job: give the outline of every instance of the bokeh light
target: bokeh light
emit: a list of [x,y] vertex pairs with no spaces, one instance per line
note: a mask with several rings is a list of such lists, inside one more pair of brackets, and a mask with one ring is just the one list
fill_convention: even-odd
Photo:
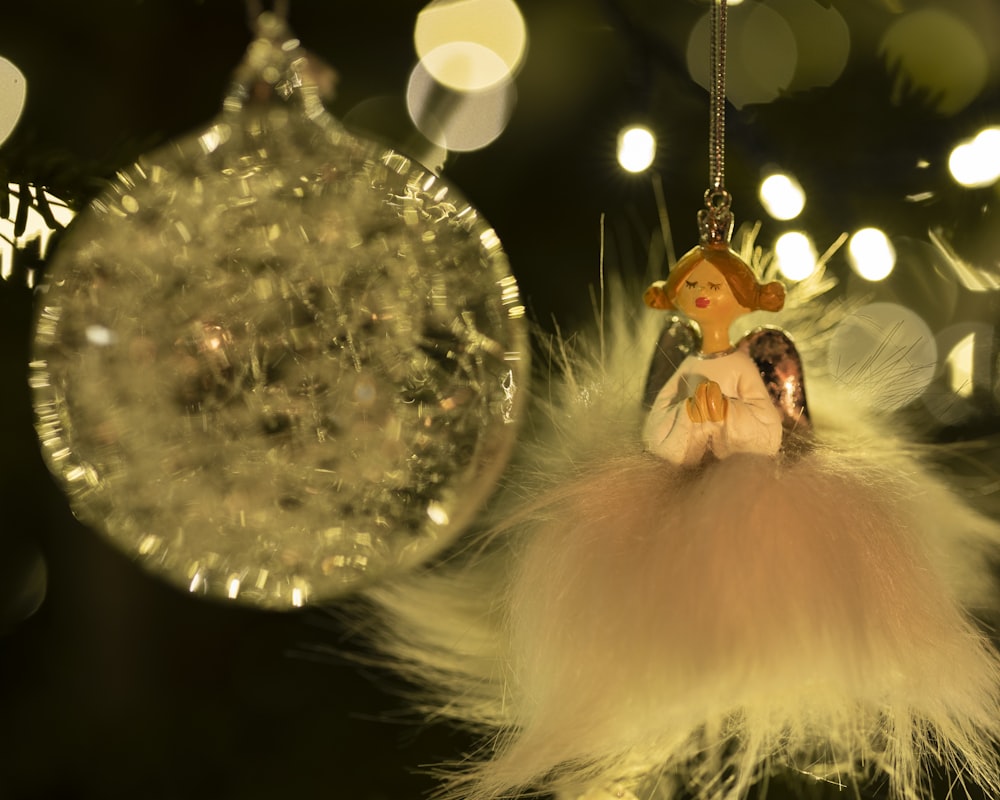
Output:
[[5,58],[0,57],[0,145],[8,138],[19,120],[25,104],[26,94],[26,81],[24,76],[14,64]]
[[[22,248],[33,239],[39,239],[39,254],[45,256],[51,234],[54,233],[30,198],[21,198],[21,187],[17,184],[9,184],[7,190],[10,194],[10,219],[0,219],[0,279],[6,280],[11,277],[13,269],[13,254],[15,248]],[[65,202],[46,191],[36,188],[28,187],[28,191],[42,192],[55,221],[65,227],[75,215]],[[24,232],[19,236],[14,235],[14,220],[17,216],[19,205],[26,200],[29,204]]]
[[782,275],[790,280],[797,281],[803,280],[813,274],[817,267],[817,254],[812,241],[806,234],[796,231],[789,231],[778,237],[774,247],[778,268]]
[[450,42],[441,45],[423,56],[420,62],[423,67],[441,85],[460,92],[477,92],[491,88],[501,82],[509,79],[510,71],[506,63],[492,50],[476,43],[468,42]]
[[382,141],[406,154],[421,164],[428,170],[436,174],[441,172],[447,159],[447,150],[430,141],[420,132],[414,130],[414,125],[407,108],[405,96],[401,95],[378,95],[367,97],[345,112],[341,119],[347,129],[364,136]]
[[762,182],[759,191],[759,196],[766,211],[775,219],[784,221],[793,219],[801,213],[805,204],[805,194],[802,188],[794,178],[784,173],[774,173],[765,178]]
[[793,92],[832,85],[842,74],[847,64],[851,47],[851,39],[849,26],[839,11],[831,3],[814,0],[765,0],[766,4],[782,15],[795,36],[798,57],[794,77],[788,89]]
[[894,75],[893,101],[898,103],[908,96],[921,98],[940,113],[953,114],[964,108],[976,98],[986,85],[990,68],[987,50],[980,33],[954,14],[939,8],[926,8],[901,15],[888,29],[880,45],[880,51],[890,72]]
[[[727,33],[728,43],[726,95],[737,109],[749,104],[770,102],[789,88],[795,75],[798,53],[795,35],[782,15],[762,3],[749,3],[732,8],[728,16]],[[686,62],[691,78],[707,90],[711,82],[709,59],[710,15],[706,13],[695,25],[688,39],[686,54]]]
[[949,387],[959,397],[970,397],[973,392],[974,359],[975,347],[975,333],[970,333],[965,336],[954,346],[946,357],[945,362],[949,375]]
[[958,251],[953,241],[955,236],[954,231],[947,231],[941,226],[935,226],[927,229],[927,239],[936,254],[943,274],[949,275],[962,287],[974,292],[991,292],[1000,289],[1000,279],[993,263],[987,262],[983,264],[977,263],[967,258]]
[[931,383],[937,367],[937,347],[934,336],[924,320],[911,309],[892,303],[873,303],[862,307],[844,319],[836,328],[831,339],[828,360],[829,372],[854,398],[880,410],[898,409],[920,397]]
[[632,125],[624,128],[619,132],[617,146],[617,156],[619,164],[627,171],[633,173],[641,173],[650,167],[655,159],[656,149],[656,137],[648,127],[641,125]]
[[970,188],[988,186],[1000,179],[1000,127],[991,127],[981,131],[971,140],[957,145],[950,154],[948,164],[950,174],[957,183]]
[[484,90],[508,80],[517,72],[526,52],[527,35],[523,17],[516,3],[511,0],[433,0],[418,14],[414,34],[415,48],[427,72],[440,84],[460,92],[474,92]]
[[940,372],[930,390],[923,397],[924,406],[941,422],[948,424],[957,424],[982,410],[976,407],[976,393],[988,396],[992,383],[993,344],[996,333],[995,327],[989,323],[964,321],[947,327],[936,334],[937,351],[942,354]]
[[412,71],[407,89],[407,109],[414,124],[426,139],[439,147],[456,152],[467,152],[481,149],[494,141],[501,135],[509,120],[516,103],[516,92],[512,81],[503,81],[487,89],[475,92],[457,92],[439,84],[426,68],[425,60],[421,60]]
[[948,353],[942,360],[948,388],[957,397],[970,398],[977,389],[990,389],[992,378],[990,366],[992,358],[992,350],[995,333],[995,326],[984,322],[962,322],[948,327],[938,333],[937,340],[939,351]]
[[848,246],[848,254],[851,265],[858,275],[869,281],[879,281],[885,279],[893,270],[896,258],[895,251],[886,234],[878,228],[870,227],[856,231],[850,238]]

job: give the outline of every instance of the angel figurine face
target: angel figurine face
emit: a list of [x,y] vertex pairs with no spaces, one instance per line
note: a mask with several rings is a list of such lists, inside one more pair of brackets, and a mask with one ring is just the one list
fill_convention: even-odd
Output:
[[646,292],[644,298],[647,305],[654,308],[679,310],[700,326],[702,335],[702,352],[708,354],[730,350],[729,327],[738,317],[758,309],[779,311],[784,301],[784,289],[780,283],[759,284],[751,269],[729,247],[699,246],[690,251],[678,261],[667,280],[654,283]]
[[[722,273],[710,261],[699,261],[678,286],[673,302],[676,307],[701,326],[704,340],[702,351],[712,352],[711,341],[721,337],[724,343],[723,349],[729,346],[727,335],[730,325],[739,317],[749,313],[750,309],[740,304]],[[711,345],[706,351],[705,343]]]

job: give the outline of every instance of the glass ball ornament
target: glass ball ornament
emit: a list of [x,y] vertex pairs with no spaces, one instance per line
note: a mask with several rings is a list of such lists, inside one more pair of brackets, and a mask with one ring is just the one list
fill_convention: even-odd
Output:
[[127,169],[78,217],[53,258],[42,293],[30,373],[39,436],[48,466],[61,482],[76,515],[154,571],[192,592],[280,609],[331,598],[371,579],[410,567],[439,551],[466,525],[498,477],[512,444],[527,371],[527,333],[518,291],[497,235],[459,192],[403,155],[349,133],[323,109],[308,57],[280,17],[265,13],[216,120],[203,130],[169,143]]

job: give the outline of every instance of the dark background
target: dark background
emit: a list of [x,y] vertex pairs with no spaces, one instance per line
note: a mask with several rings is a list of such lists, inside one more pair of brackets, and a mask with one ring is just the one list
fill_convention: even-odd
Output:
[[[419,767],[458,756],[468,742],[440,726],[419,726],[395,698],[398,685],[380,671],[353,662],[359,647],[338,614],[317,610],[282,615],[207,603],[166,588],[75,521],[37,454],[25,377],[34,297],[17,276],[0,287],[0,798],[260,798],[319,797],[397,800],[416,797],[433,785]],[[517,80],[518,106],[504,136],[482,151],[450,157],[444,172],[492,222],[503,240],[532,315],[544,329],[556,318],[570,332],[591,318],[590,287],[598,281],[602,214],[606,214],[606,267],[644,275],[658,212],[650,176],[626,176],[614,163],[614,139],[621,124],[638,113],[650,121],[662,139],[656,168],[680,250],[695,242],[694,215],[707,182],[707,97],[684,69],[684,39],[705,6],[693,0],[521,0],[530,36],[529,56]],[[992,51],[988,86],[972,103],[953,113],[940,113],[934,97],[914,89],[893,102],[894,72],[877,50],[883,32],[901,11],[924,7],[952,9],[975,27],[1000,26],[993,1],[832,0],[850,26],[852,49],[848,67],[836,84],[730,112],[728,179],[740,220],[765,218],[754,196],[761,171],[772,162],[785,165],[813,188],[802,221],[822,249],[841,232],[876,223],[900,240],[924,241],[930,226],[946,231],[963,257],[992,275],[1000,259],[997,189],[963,190],[949,179],[944,165],[951,146],[988,124],[1000,124],[1000,55]],[[0,55],[12,60],[28,77],[28,105],[16,132],[0,149],[0,168],[9,180],[38,183],[79,205],[106,179],[145,150],[206,123],[216,114],[232,70],[249,40],[244,4],[235,0],[0,0]],[[422,1],[387,0],[353,3],[293,0],[289,20],[305,46],[336,67],[341,80],[330,111],[344,119],[358,103],[374,96],[401,97],[414,61],[411,31]],[[863,289],[900,296],[932,317],[946,283],[950,319],[997,320],[997,294],[960,292],[947,272],[923,273],[902,267],[885,287]],[[964,427],[929,427],[925,435],[985,442],[996,429],[996,397],[987,395]],[[400,114],[376,120],[377,134],[398,145],[410,137]],[[843,292],[860,291],[842,256],[831,263]],[[767,246],[787,225],[765,223],[759,241]]]

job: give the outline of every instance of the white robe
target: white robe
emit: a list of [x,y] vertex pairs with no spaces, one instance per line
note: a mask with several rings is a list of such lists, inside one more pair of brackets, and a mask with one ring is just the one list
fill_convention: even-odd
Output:
[[[781,447],[782,433],[781,418],[764,385],[756,365],[750,357],[740,350],[715,356],[688,356],[657,395],[644,426],[643,439],[651,452],[675,464],[692,465],[699,464],[707,451],[722,459],[735,453],[776,454]],[[693,396],[698,385],[708,380],[717,382],[729,402],[725,421],[718,422],[693,422],[685,409],[687,399]]]

